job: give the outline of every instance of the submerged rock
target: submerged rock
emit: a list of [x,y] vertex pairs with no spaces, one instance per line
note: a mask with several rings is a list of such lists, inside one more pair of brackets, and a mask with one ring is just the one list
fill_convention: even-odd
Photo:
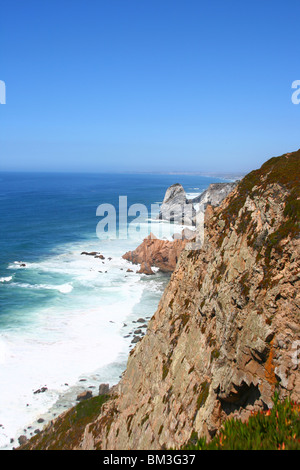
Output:
[[38,394],[46,392],[48,389],[46,386],[41,388],[33,392],[34,394]]
[[101,254],[97,255],[95,255],[94,258],[97,258],[103,260],[106,258]]
[[28,439],[25,435],[21,435],[18,439],[18,441],[20,445],[24,445],[28,440]]
[[133,344],[138,343],[139,342],[141,338],[138,336],[134,336],[134,337],[131,342]]

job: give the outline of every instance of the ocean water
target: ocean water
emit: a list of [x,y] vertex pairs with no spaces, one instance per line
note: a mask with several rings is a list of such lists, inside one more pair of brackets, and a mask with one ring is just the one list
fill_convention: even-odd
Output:
[[[143,317],[146,323],[154,313],[169,279],[168,275],[158,272],[153,277],[137,274],[137,268],[121,258],[124,253],[135,248],[150,231],[161,237],[170,238],[180,227],[155,220],[156,214],[150,214],[151,204],[162,202],[167,187],[176,182],[181,183],[190,196],[197,195],[218,179],[194,175],[104,174],[58,174],[0,173],[0,219],[1,223],[0,250],[0,449],[8,449],[18,445],[17,438],[21,435],[31,436],[48,421],[65,409],[75,404],[78,393],[89,388],[96,395],[100,383],[116,384],[125,368],[137,319]],[[127,237],[128,225],[132,218],[116,224],[118,237],[112,240],[105,234],[97,236],[96,227],[100,219],[95,213],[100,204],[113,204],[118,215],[119,196],[126,196],[128,205],[145,204],[150,213],[134,226]],[[80,254],[84,252],[98,251],[105,256],[104,260]],[[133,269],[134,273],[127,273],[128,268]]]

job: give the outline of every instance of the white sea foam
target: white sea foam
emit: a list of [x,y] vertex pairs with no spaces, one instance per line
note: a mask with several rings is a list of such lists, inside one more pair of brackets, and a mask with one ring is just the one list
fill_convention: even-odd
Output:
[[58,286],[43,284],[33,284],[25,283],[15,282],[10,284],[12,285],[10,286],[16,286],[22,288],[40,290],[56,290],[64,294],[70,293],[73,289],[72,285],[70,284],[56,285]]
[[[24,433],[23,429],[49,410],[64,392],[66,382],[70,386],[76,386],[81,374],[88,375],[117,360],[125,347],[124,339],[120,335],[120,330],[126,317],[130,313],[134,303],[138,302],[140,292],[128,288],[128,295],[126,300],[111,302],[102,306],[92,306],[91,301],[87,299],[85,308],[74,309],[67,311],[59,311],[55,308],[40,310],[34,325],[25,329],[22,335],[18,332],[1,335],[0,342],[1,378],[1,402],[0,421],[4,427],[0,431],[0,447],[7,446],[10,438]],[[47,392],[34,395],[34,391],[46,386]],[[102,381],[100,376],[98,380],[98,385]]]
[[10,276],[6,277],[0,277],[0,282],[2,283],[6,283],[10,282],[13,278],[13,276]]
[[[136,247],[138,239],[138,234],[136,240],[96,240],[64,245],[57,248],[53,254],[39,262],[31,263],[26,262],[26,270],[22,275],[22,280],[9,283],[9,288],[22,288],[34,291],[55,290],[67,296],[56,296],[50,303],[40,304],[36,311],[30,313],[31,319],[24,327],[6,330],[0,334],[0,387],[1,393],[0,426],[0,448],[10,448],[18,443],[9,444],[11,439],[23,434],[25,428],[33,423],[40,417],[52,419],[48,412],[61,400],[65,406],[71,406],[76,400],[76,391],[80,390],[79,378],[84,374],[87,381],[84,386],[96,386],[103,381],[114,384],[125,367],[128,352],[131,346],[128,336],[133,320],[144,315],[151,305],[150,316],[155,312],[155,301],[159,300],[164,285],[163,281],[157,282],[142,275],[126,273],[127,268],[133,266],[121,257],[125,252]],[[105,256],[104,260],[80,254],[84,252],[99,251]],[[53,276],[58,284],[38,282],[39,276],[44,279]],[[47,387],[45,393],[33,393],[42,387]],[[18,270],[19,261],[9,265]],[[147,304],[143,303],[144,292],[148,297]],[[16,317],[24,315],[22,311],[14,313]],[[154,300],[149,302],[149,294]],[[26,437],[30,437],[29,429]]]
[[202,190],[201,192],[194,192],[186,193],[186,196],[188,200],[191,200],[201,195],[202,194]]
[[19,270],[26,268],[26,267],[25,263],[17,261],[14,261],[14,262],[8,265],[8,269],[12,270],[16,270],[21,269]]
[[62,285],[57,287],[57,290],[60,290],[58,291],[64,294],[67,294],[71,292],[73,289],[72,285],[68,284],[64,284]]

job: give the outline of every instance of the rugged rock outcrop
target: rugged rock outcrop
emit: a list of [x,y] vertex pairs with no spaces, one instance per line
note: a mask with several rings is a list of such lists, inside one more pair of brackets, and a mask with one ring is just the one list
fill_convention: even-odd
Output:
[[163,240],[157,238],[151,233],[134,251],[130,251],[124,254],[123,258],[135,264],[142,264],[141,269],[139,272],[147,274],[153,274],[150,268],[154,266],[165,272],[173,272],[181,252],[186,244],[186,240],[177,239],[173,241]]
[[271,397],[276,389],[282,399],[287,396],[296,401],[300,400],[299,348],[300,342],[300,316],[299,297],[300,279],[299,240],[300,196],[300,151],[269,160],[261,168],[248,174],[218,208],[208,206],[205,216],[205,238],[202,250],[183,250],[156,312],[148,324],[147,333],[131,352],[125,372],[111,397],[92,420],[83,427],[73,443],[57,434],[63,418],[23,447],[49,449],[54,436],[63,448],[84,449],[149,449],[178,448],[187,442],[192,433],[210,437],[215,434],[224,420],[231,416],[248,417],[251,412],[272,405]]
[[154,275],[154,273],[151,267],[148,263],[143,261],[140,268],[137,272],[137,273],[142,274],[150,275]]
[[110,390],[109,384],[102,383],[101,385],[100,383],[99,390],[99,395],[108,395]]
[[77,401],[81,401],[86,400],[92,397],[93,395],[91,391],[85,391],[81,393],[77,396]]
[[236,186],[239,183],[238,182],[218,183],[214,183],[210,184],[208,188],[201,194],[190,201],[194,204],[199,204],[200,206],[210,204],[213,206],[218,206],[229,194]]
[[172,222],[188,225],[194,225],[194,219],[196,211],[193,206],[187,199],[185,191],[181,184],[177,183],[168,188],[165,195],[163,202],[161,206],[158,218]]
[[[142,264],[139,273],[152,274],[151,266],[158,267],[161,271],[168,272],[173,272],[175,268],[181,252],[187,245],[187,240],[195,240],[201,247],[204,237],[204,208],[209,204],[216,206],[233,190],[237,183],[221,183],[211,184],[207,190],[201,195],[189,201],[188,202],[183,186],[177,183],[171,186],[167,189],[162,206],[160,211],[159,218],[180,223],[184,222],[188,225],[196,225],[193,229],[186,228],[180,233],[174,234],[173,238],[175,242],[157,239],[152,233],[133,251],[124,254],[123,258],[135,264]],[[198,204],[194,207],[193,202]]]
[[208,204],[215,206],[219,205],[237,185],[237,182],[230,182],[228,183],[213,183],[200,195],[192,199],[187,199],[185,191],[181,184],[177,183],[169,187],[166,192],[163,202],[161,206],[158,218],[161,219],[186,225],[196,225],[197,212],[203,212]]

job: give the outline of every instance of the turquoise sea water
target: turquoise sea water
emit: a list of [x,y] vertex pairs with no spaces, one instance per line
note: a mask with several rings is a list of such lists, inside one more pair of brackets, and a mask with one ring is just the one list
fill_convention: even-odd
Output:
[[[149,277],[133,273],[126,272],[130,264],[121,258],[125,252],[135,248],[142,240],[139,231],[123,239],[97,238],[96,228],[100,219],[96,215],[97,206],[104,203],[113,204],[118,212],[119,196],[127,196],[128,205],[143,204],[150,210],[151,203],[162,203],[166,188],[177,181],[183,185],[187,193],[200,194],[209,184],[221,180],[196,175],[104,174],[34,174],[0,173],[0,219],[1,223],[0,256],[0,448],[10,448],[17,443],[9,442],[25,432],[28,437],[35,429],[37,418],[50,419],[64,408],[73,405],[78,392],[89,387],[96,389],[101,382],[116,383],[125,367],[132,336],[135,320],[140,317],[147,319],[154,313],[169,277],[161,273]],[[168,224],[155,222],[151,226],[148,218],[143,221],[143,233],[158,230],[160,235],[168,237],[178,228]],[[96,251],[104,254],[104,260],[82,255],[83,251]],[[124,235],[128,227],[117,225],[118,230]],[[43,387],[47,389],[42,393],[33,393]]]

